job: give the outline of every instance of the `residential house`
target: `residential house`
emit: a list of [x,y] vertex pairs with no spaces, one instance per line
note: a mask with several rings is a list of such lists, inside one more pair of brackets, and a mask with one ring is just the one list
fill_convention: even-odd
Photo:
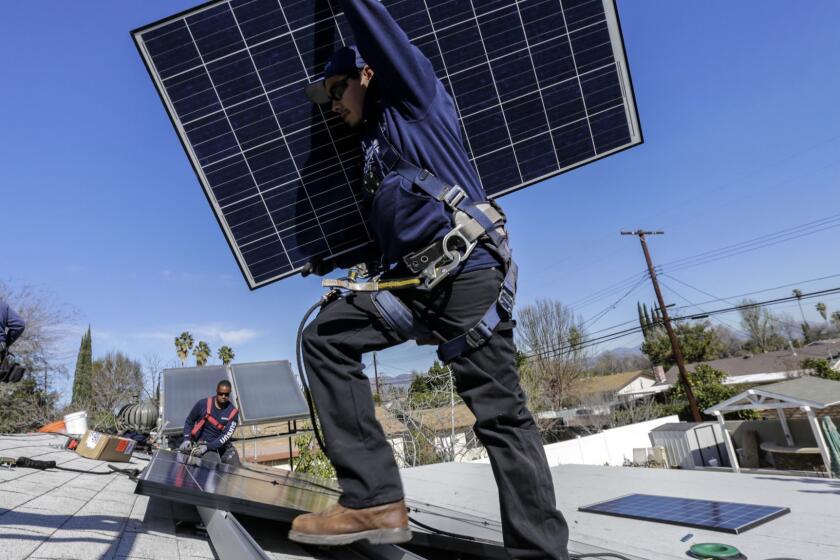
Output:
[[388,440],[394,450],[399,466],[413,466],[416,460],[414,456],[418,451],[418,444],[429,442],[440,457],[451,458],[456,461],[470,461],[481,457],[484,452],[483,448],[477,441],[472,429],[475,418],[466,405],[460,404],[453,407],[413,410],[409,416],[398,418],[396,413],[381,407],[376,407],[376,417],[382,426]]
[[[723,381],[725,385],[770,383],[801,376],[808,373],[800,367],[802,361],[809,358],[826,359],[834,369],[840,370],[840,340],[835,339],[814,342],[799,348],[708,361],[689,364],[685,368],[692,373],[698,365],[706,365],[726,373],[727,377]],[[678,381],[678,370],[675,365],[667,371],[663,380],[657,382],[657,387],[672,386]]]

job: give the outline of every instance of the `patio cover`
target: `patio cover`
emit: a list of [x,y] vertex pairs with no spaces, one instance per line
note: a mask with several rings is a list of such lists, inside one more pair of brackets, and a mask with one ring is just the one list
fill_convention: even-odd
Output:
[[706,414],[714,414],[723,428],[728,453],[735,472],[739,472],[738,462],[731,439],[724,426],[723,413],[745,410],[759,410],[776,409],[789,447],[794,445],[783,408],[799,408],[806,412],[810,424],[822,456],[827,474],[831,476],[831,460],[828,447],[818,424],[815,411],[836,404],[840,403],[840,382],[811,376],[804,376],[799,378],[752,388],[705,410]]

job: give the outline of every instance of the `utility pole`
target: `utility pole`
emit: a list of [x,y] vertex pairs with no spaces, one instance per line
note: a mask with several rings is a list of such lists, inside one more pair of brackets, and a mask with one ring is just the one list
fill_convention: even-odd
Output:
[[381,404],[380,383],[379,381],[378,370],[376,352],[373,352],[373,360],[375,379],[375,386],[377,399]]
[[678,368],[680,379],[685,391],[692,413],[693,418],[695,422],[701,422],[702,420],[697,402],[690,384],[685,366],[683,353],[677,337],[673,329],[664,299],[662,295],[645,237],[647,235],[662,235],[665,231],[650,231],[639,230],[632,232],[623,230],[620,235],[634,235],[639,237],[651,279],[662,315],[663,322],[670,340],[675,360]]

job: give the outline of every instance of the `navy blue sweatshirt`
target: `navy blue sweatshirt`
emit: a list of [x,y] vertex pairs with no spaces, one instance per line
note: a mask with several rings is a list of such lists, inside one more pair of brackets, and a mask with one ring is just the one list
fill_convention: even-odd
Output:
[[[453,101],[435,74],[431,61],[416,47],[411,44],[406,34],[378,0],[341,0],[341,5],[353,31],[357,47],[368,65],[374,70],[373,86],[365,100],[361,138],[367,166],[375,156],[372,146],[378,126],[405,159],[419,167],[426,169],[448,184],[459,184],[473,201],[486,200],[486,195],[465,150]],[[411,184],[393,171],[386,176],[369,204],[369,224],[386,265],[390,266],[401,261],[402,257],[442,237],[454,227],[451,216],[443,204],[412,188]],[[474,270],[499,266],[498,260],[479,245],[461,271]]]
[[[237,425],[236,416],[232,421],[229,417],[235,406],[229,401],[223,410],[217,407],[215,398],[211,397],[211,415],[219,422],[224,425],[224,429],[220,430],[213,426],[209,421],[205,421],[201,431],[196,437],[196,441],[203,441],[207,446],[209,450],[216,450],[229,441],[233,435]],[[195,424],[205,417],[207,406],[207,399],[202,399],[195,404],[185,421],[184,430],[184,437],[188,439]]]
[[25,321],[5,302],[0,299],[0,343],[5,343],[8,347],[16,341],[22,334],[25,328]]

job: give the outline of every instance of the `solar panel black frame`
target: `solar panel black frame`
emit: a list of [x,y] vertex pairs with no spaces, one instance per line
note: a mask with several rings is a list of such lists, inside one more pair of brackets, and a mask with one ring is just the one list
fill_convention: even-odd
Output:
[[[622,32],[614,0],[534,0],[529,4],[523,1],[497,0],[483,2],[476,7],[476,3],[470,1],[473,17],[462,21],[458,20],[450,26],[440,26],[441,20],[433,16],[433,12],[438,16],[448,9],[460,10],[467,2],[437,2],[431,0],[424,3],[425,12],[399,13],[393,15],[398,19],[402,16],[401,25],[406,28],[405,20],[418,25],[424,25],[431,30],[432,42],[417,45],[434,61],[439,76],[454,98],[461,122],[462,133],[465,137],[468,152],[473,158],[473,149],[480,153],[473,161],[492,156],[484,162],[479,161],[476,166],[486,190],[492,199],[520,189],[642,143],[643,137],[639,121],[631,78],[624,48]],[[247,222],[255,222],[265,226],[260,232],[270,232],[263,238],[247,241],[251,244],[268,238],[267,245],[258,245],[253,251],[255,261],[249,265],[240,246],[247,237],[241,237],[238,243],[228,219],[225,215],[207,176],[202,167],[200,159],[189,142],[188,137],[175,108],[176,103],[171,100],[163,84],[164,77],[155,69],[154,62],[144,40],[144,34],[149,33],[173,23],[212,9],[224,4],[230,6],[235,3],[238,7],[229,9],[232,15],[236,9],[243,9],[242,0],[214,0],[132,31],[132,36],[145,65],[158,91],[159,95],[176,130],[183,147],[190,161],[233,254],[250,289],[255,289],[294,274],[299,271],[303,264],[313,256],[327,256],[330,252],[335,255],[351,250],[366,243],[370,237],[359,213],[359,224],[351,224],[348,228],[354,228],[358,235],[354,238],[350,235],[337,235],[347,230],[339,230],[335,235],[349,246],[343,247],[339,245],[331,249],[327,238],[331,235],[325,232],[319,218],[329,213],[316,210],[308,191],[299,186],[294,192],[294,196],[286,198],[289,193],[282,192],[276,196],[289,204],[272,211],[263,197],[262,184],[256,178],[244,153],[237,133],[241,133],[246,127],[237,128],[233,126],[226,112],[225,117],[228,121],[231,135],[239,148],[240,152],[231,152],[233,156],[242,155],[242,165],[246,166],[254,182],[252,187],[262,200],[265,212],[263,216],[252,216],[246,212],[247,206],[240,208],[235,201],[230,204],[235,208],[230,211],[231,215],[238,213],[245,218],[250,218]],[[482,115],[473,121],[474,114],[461,114],[467,110],[459,105],[459,100],[466,97],[456,91],[457,80],[452,80],[452,75],[464,70],[446,63],[445,58],[453,53],[464,51],[465,43],[460,32],[473,32],[476,31],[483,47],[485,59],[476,67],[487,65],[486,74],[494,88],[496,105],[487,105],[487,100],[479,100],[475,110],[480,113],[498,106],[496,113]],[[499,62],[500,59],[509,56],[509,45],[494,45],[485,39],[495,36],[491,34],[485,38],[479,20],[492,12],[501,12],[515,6],[521,23],[523,39],[518,41],[526,47],[517,51],[527,50],[527,55],[532,64],[534,91],[528,90],[525,94],[511,97],[516,92],[507,91],[507,85],[519,83],[507,76],[516,66],[511,59],[505,63]],[[244,22],[255,27],[248,31],[248,36],[244,33],[238,19],[234,16],[237,31],[251,59],[253,74],[260,82],[260,86],[276,122],[279,134],[289,151],[289,160],[293,165],[296,173],[291,182],[302,180],[295,158],[295,154],[283,133],[277,113],[273,105],[274,101],[266,93],[261,74],[262,68],[258,69],[250,49],[253,45],[249,44],[250,39],[269,37],[266,41],[278,40],[282,36],[260,35],[268,33],[250,20]],[[564,31],[569,28],[573,35],[586,29],[586,32],[566,40],[568,52],[572,59],[573,70],[571,78],[565,78],[559,82],[548,86],[542,85],[549,77],[539,75],[547,66],[537,65],[532,47],[542,49],[542,44],[547,46],[538,52],[540,58],[560,60],[553,47],[561,48],[562,39],[569,36]],[[505,127],[510,143],[496,147],[487,153],[481,153],[482,146],[477,137],[493,128],[492,123],[484,121],[488,118],[499,121],[497,124]],[[288,210],[294,223],[291,236],[303,236],[304,243],[296,244],[290,251],[298,251],[294,259],[284,243],[283,238],[273,215],[276,212],[285,212],[293,206],[293,210]],[[542,167],[535,166],[534,175],[526,178],[525,171],[531,172],[533,168],[520,165],[517,154],[521,148],[523,155],[539,154],[541,156],[546,156],[547,143],[549,139],[553,150],[550,154],[556,158],[556,168]],[[508,110],[520,115],[526,115],[529,107],[537,112],[533,114],[538,118],[545,117],[545,129],[535,129],[519,130],[509,125],[506,115]],[[298,228],[297,223],[299,204],[308,205],[323,237],[308,238],[304,233],[308,228]],[[346,180],[352,185],[357,184],[358,174],[357,157],[350,161],[346,161],[341,157],[346,153],[336,147],[337,155],[336,159]],[[584,119],[570,122],[562,121],[569,116],[565,113],[554,117],[550,115],[557,113],[559,107],[575,103],[575,85],[583,111]],[[537,7],[542,3],[557,1],[561,7],[559,20],[556,12],[549,9],[544,10],[550,15],[543,18],[543,12],[539,13],[540,18],[528,19],[527,24],[523,14],[525,9]],[[325,0],[318,0],[329,8],[331,17],[335,19],[335,29],[339,34],[339,42],[343,42],[350,34],[342,14],[330,3]],[[211,29],[206,29],[196,38],[190,30],[191,47],[195,47],[195,53],[200,59],[201,45],[209,45],[208,37],[214,34],[219,35],[224,44],[226,29],[211,34]],[[620,93],[621,104],[604,108],[596,104],[600,110],[590,113],[589,100],[605,102],[605,91],[613,91],[609,95]],[[459,32],[457,38],[452,40],[452,49],[444,50],[440,45],[438,33],[450,29]],[[504,181],[500,178],[497,184],[488,180],[493,174],[510,172],[511,156],[515,165],[514,170],[519,179],[518,181]],[[322,113],[320,117],[327,126],[325,132],[330,135],[329,140],[334,145],[332,133],[336,126],[342,126],[337,119]],[[581,145],[591,141],[592,152],[572,153],[568,159],[560,159],[566,155],[565,149],[579,149]],[[470,99],[476,91],[475,86],[477,82],[474,75],[463,79]],[[207,80],[216,96],[216,102],[221,108],[225,108],[225,103],[217,88],[213,85],[208,70]],[[547,33],[543,26],[550,28],[555,25],[562,25],[564,33],[543,39]],[[320,67],[305,68],[301,73],[306,73],[305,81],[314,80],[320,71]],[[293,29],[287,33],[293,38],[295,32],[301,29],[290,25],[285,11],[280,11],[287,29]],[[555,131],[562,128],[567,129],[561,139],[564,142],[571,142],[558,148]],[[315,243],[320,244],[322,240],[327,252],[311,249],[301,250],[305,245]],[[309,39],[315,41],[310,37],[304,36],[290,42],[297,49],[301,62],[305,63],[297,47],[302,40]],[[617,129],[626,126],[627,135],[617,140],[612,137]],[[594,63],[607,60],[604,44],[608,44],[610,63],[593,68]],[[350,204],[350,214],[339,216],[340,224],[343,225],[352,221],[348,216],[354,214]],[[600,33],[602,38],[609,37],[608,43],[595,43],[591,36]],[[545,100],[546,96],[557,96],[559,105],[547,105]],[[267,267],[278,265],[267,272],[255,273],[254,267],[258,265]],[[350,190],[358,211],[357,193],[353,190],[358,186],[350,186]],[[603,150],[598,150],[601,146],[596,144],[596,139],[600,136],[606,143]],[[574,21],[569,22],[572,18],[566,19],[572,9],[581,11],[575,15]],[[593,23],[586,20],[599,16],[601,7],[603,11],[603,21],[599,18]],[[288,259],[289,266],[281,265],[278,254]],[[475,21],[475,30],[467,29],[466,25],[471,19]],[[397,1],[385,0],[385,5],[393,9]],[[531,45],[528,38],[538,37],[542,40]],[[491,57],[490,51],[504,53],[497,58]],[[613,71],[616,79],[611,82],[606,79]],[[259,0],[250,4],[262,4],[274,0]],[[270,239],[272,227],[277,239]],[[514,123],[529,119],[519,118],[510,122]],[[282,253],[273,250],[278,243]],[[230,47],[230,43],[221,45],[223,50]],[[483,22],[491,26],[491,17]],[[201,65],[204,70],[207,66],[201,58]],[[436,53],[440,54],[440,61],[435,61]],[[361,228],[365,230],[364,240],[361,236]],[[305,202],[301,196],[301,191],[307,197]],[[570,86],[560,86],[569,80]],[[588,74],[587,78],[580,80],[583,74]],[[474,71],[477,73],[484,72],[482,68]],[[542,130],[541,134],[527,135]],[[542,115],[538,110],[540,103],[542,107]],[[556,91],[543,92],[556,87]],[[256,112],[258,108],[249,108],[245,113],[252,109]],[[419,21],[428,16],[427,22]],[[400,4],[406,4],[406,0],[401,0]],[[539,20],[555,18],[545,22]],[[558,40],[557,44],[551,44],[553,40]],[[470,129],[476,130],[476,134],[471,133]],[[465,29],[455,29],[463,25]],[[314,120],[320,118],[313,114]],[[212,14],[213,18],[221,14]],[[539,98],[539,105],[536,100],[535,96]],[[408,35],[414,40],[412,33]],[[225,51],[226,56],[232,54]],[[500,90],[499,83],[504,86]],[[324,64],[322,59],[319,64]],[[467,70],[473,71],[474,67]],[[290,137],[294,133],[288,133]]]
[[[789,508],[732,502],[680,498],[643,494],[630,494],[625,496],[586,506],[580,507],[578,511],[684,526],[735,534],[739,534],[791,512]],[[744,523],[734,524],[723,521],[719,523],[703,523],[691,520],[695,517],[684,513],[665,517],[663,513],[658,514],[654,511],[646,508],[657,507],[672,507],[677,505],[684,507],[691,506],[696,507],[718,508],[722,506],[746,510],[733,518],[744,518]]]
[[[241,407],[242,425],[303,419],[309,417],[309,409],[292,371],[290,363],[285,360],[236,364],[232,363],[229,367],[230,377]],[[272,414],[257,415],[258,404],[254,397],[273,399]],[[271,369],[272,376],[257,380],[247,378],[256,370],[262,370]],[[256,388],[260,395],[253,395],[251,389]]]

